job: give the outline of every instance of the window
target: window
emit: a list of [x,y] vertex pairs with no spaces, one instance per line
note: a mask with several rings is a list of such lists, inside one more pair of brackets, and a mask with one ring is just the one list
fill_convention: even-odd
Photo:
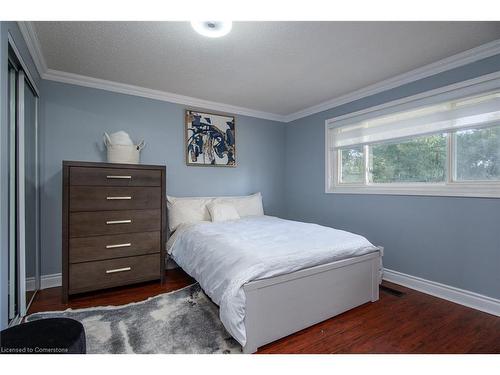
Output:
[[375,193],[390,194],[500,197],[500,90],[450,100],[432,102],[401,111],[385,112],[377,111],[378,115],[374,115],[369,112],[338,120],[327,120],[327,192],[352,193]]
[[364,179],[364,163],[363,146],[355,147],[354,148],[342,149],[340,151],[342,163],[341,164],[341,170],[340,179],[341,183],[362,183]]
[[446,134],[438,134],[434,135],[414,138],[400,141],[375,144],[369,147],[370,155],[371,167],[369,171],[371,176],[370,181],[374,183],[409,183],[414,182],[431,183],[444,182],[446,177]]
[[500,125],[489,128],[481,129],[472,129],[455,132],[456,156],[456,177],[457,181],[500,181]]

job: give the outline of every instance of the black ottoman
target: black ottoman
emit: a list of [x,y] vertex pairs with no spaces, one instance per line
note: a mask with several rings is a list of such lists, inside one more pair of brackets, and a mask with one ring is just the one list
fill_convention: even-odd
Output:
[[84,328],[82,324],[75,320],[67,318],[48,318],[25,323],[11,327],[0,332],[0,353],[5,354],[86,354],[86,340]]

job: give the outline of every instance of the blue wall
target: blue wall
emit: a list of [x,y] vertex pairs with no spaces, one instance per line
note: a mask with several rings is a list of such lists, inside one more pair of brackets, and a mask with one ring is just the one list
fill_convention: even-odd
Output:
[[187,167],[184,160],[183,131],[184,106],[104,91],[47,81],[43,81],[41,150],[42,206],[42,274],[60,273],[61,181],[61,160],[101,161],[106,159],[101,143],[102,132],[124,129],[136,139],[146,138],[148,145],[143,152],[142,162],[167,164],[167,191],[173,195],[209,195],[242,194],[263,191],[266,213],[314,222],[363,234],[373,242],[386,247],[384,262],[387,268],[494,297],[500,297],[500,230],[500,203],[499,199],[333,194],[324,194],[324,123],[326,119],[485,74],[500,70],[500,55],[486,59],[286,124],[241,116],[237,116],[237,136],[238,168],[215,168]]
[[236,116],[237,168],[189,167],[185,165],[184,134],[184,116],[185,106],[89,88],[47,81],[43,81],[41,139],[41,190],[42,275],[61,272],[61,160],[105,161],[106,156],[102,144],[103,131],[113,132],[122,129],[128,132],[134,140],[145,139],[148,144],[141,154],[141,162],[152,164],[167,164],[167,193],[171,195],[188,196],[239,195],[262,191],[265,212],[272,215],[285,215],[285,205],[283,193],[285,155],[285,124],[271,121],[242,116]]
[[500,54],[486,59],[328,110],[291,122],[286,129],[286,190],[287,216],[292,219],[313,222],[362,234],[375,244],[385,247],[384,264],[386,268],[490,296],[500,299],[500,199],[449,197],[401,196],[337,194],[325,194],[325,165],[324,134],[325,120],[397,99],[500,70]]
[[8,222],[8,134],[8,98],[7,94],[8,86],[8,35],[11,35],[36,84],[40,87],[40,79],[23,38],[15,22],[0,22],[0,328],[4,328],[7,324],[8,320]]

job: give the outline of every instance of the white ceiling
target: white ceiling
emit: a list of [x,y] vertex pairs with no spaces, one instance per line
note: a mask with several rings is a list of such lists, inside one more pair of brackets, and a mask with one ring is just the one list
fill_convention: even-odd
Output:
[[189,22],[35,22],[34,27],[48,68],[232,105],[280,115],[287,115],[469,49],[500,38],[500,22],[235,22],[231,33],[219,39],[206,38],[194,32]]

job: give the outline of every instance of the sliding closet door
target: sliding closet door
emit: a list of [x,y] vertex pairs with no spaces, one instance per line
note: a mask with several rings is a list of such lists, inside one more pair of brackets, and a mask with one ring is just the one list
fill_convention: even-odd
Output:
[[8,190],[9,198],[8,212],[9,220],[9,230],[8,269],[8,282],[9,286],[8,291],[8,321],[10,325],[19,314],[19,299],[18,266],[17,235],[17,140],[17,71],[13,65],[9,62],[8,67],[8,97],[9,103],[8,107],[9,127],[9,186]]
[[25,315],[36,292],[40,288],[39,229],[38,155],[37,124],[38,92],[35,85],[26,72],[26,67],[13,43],[9,37],[9,54],[8,58],[9,78],[8,92],[9,98],[9,245],[9,325],[15,324]]
[[25,152],[24,148],[25,142],[24,129],[25,113],[24,104],[25,76],[23,71],[18,70],[17,81],[17,171],[17,242],[18,264],[19,303],[20,316],[24,316],[27,310],[26,295],[26,241],[25,236],[26,232],[25,191]]
[[26,79],[24,79],[24,149],[24,209],[25,269],[26,291],[26,306],[28,307],[35,293],[39,289],[38,260],[38,191],[37,187],[38,183],[37,148],[37,96]]

